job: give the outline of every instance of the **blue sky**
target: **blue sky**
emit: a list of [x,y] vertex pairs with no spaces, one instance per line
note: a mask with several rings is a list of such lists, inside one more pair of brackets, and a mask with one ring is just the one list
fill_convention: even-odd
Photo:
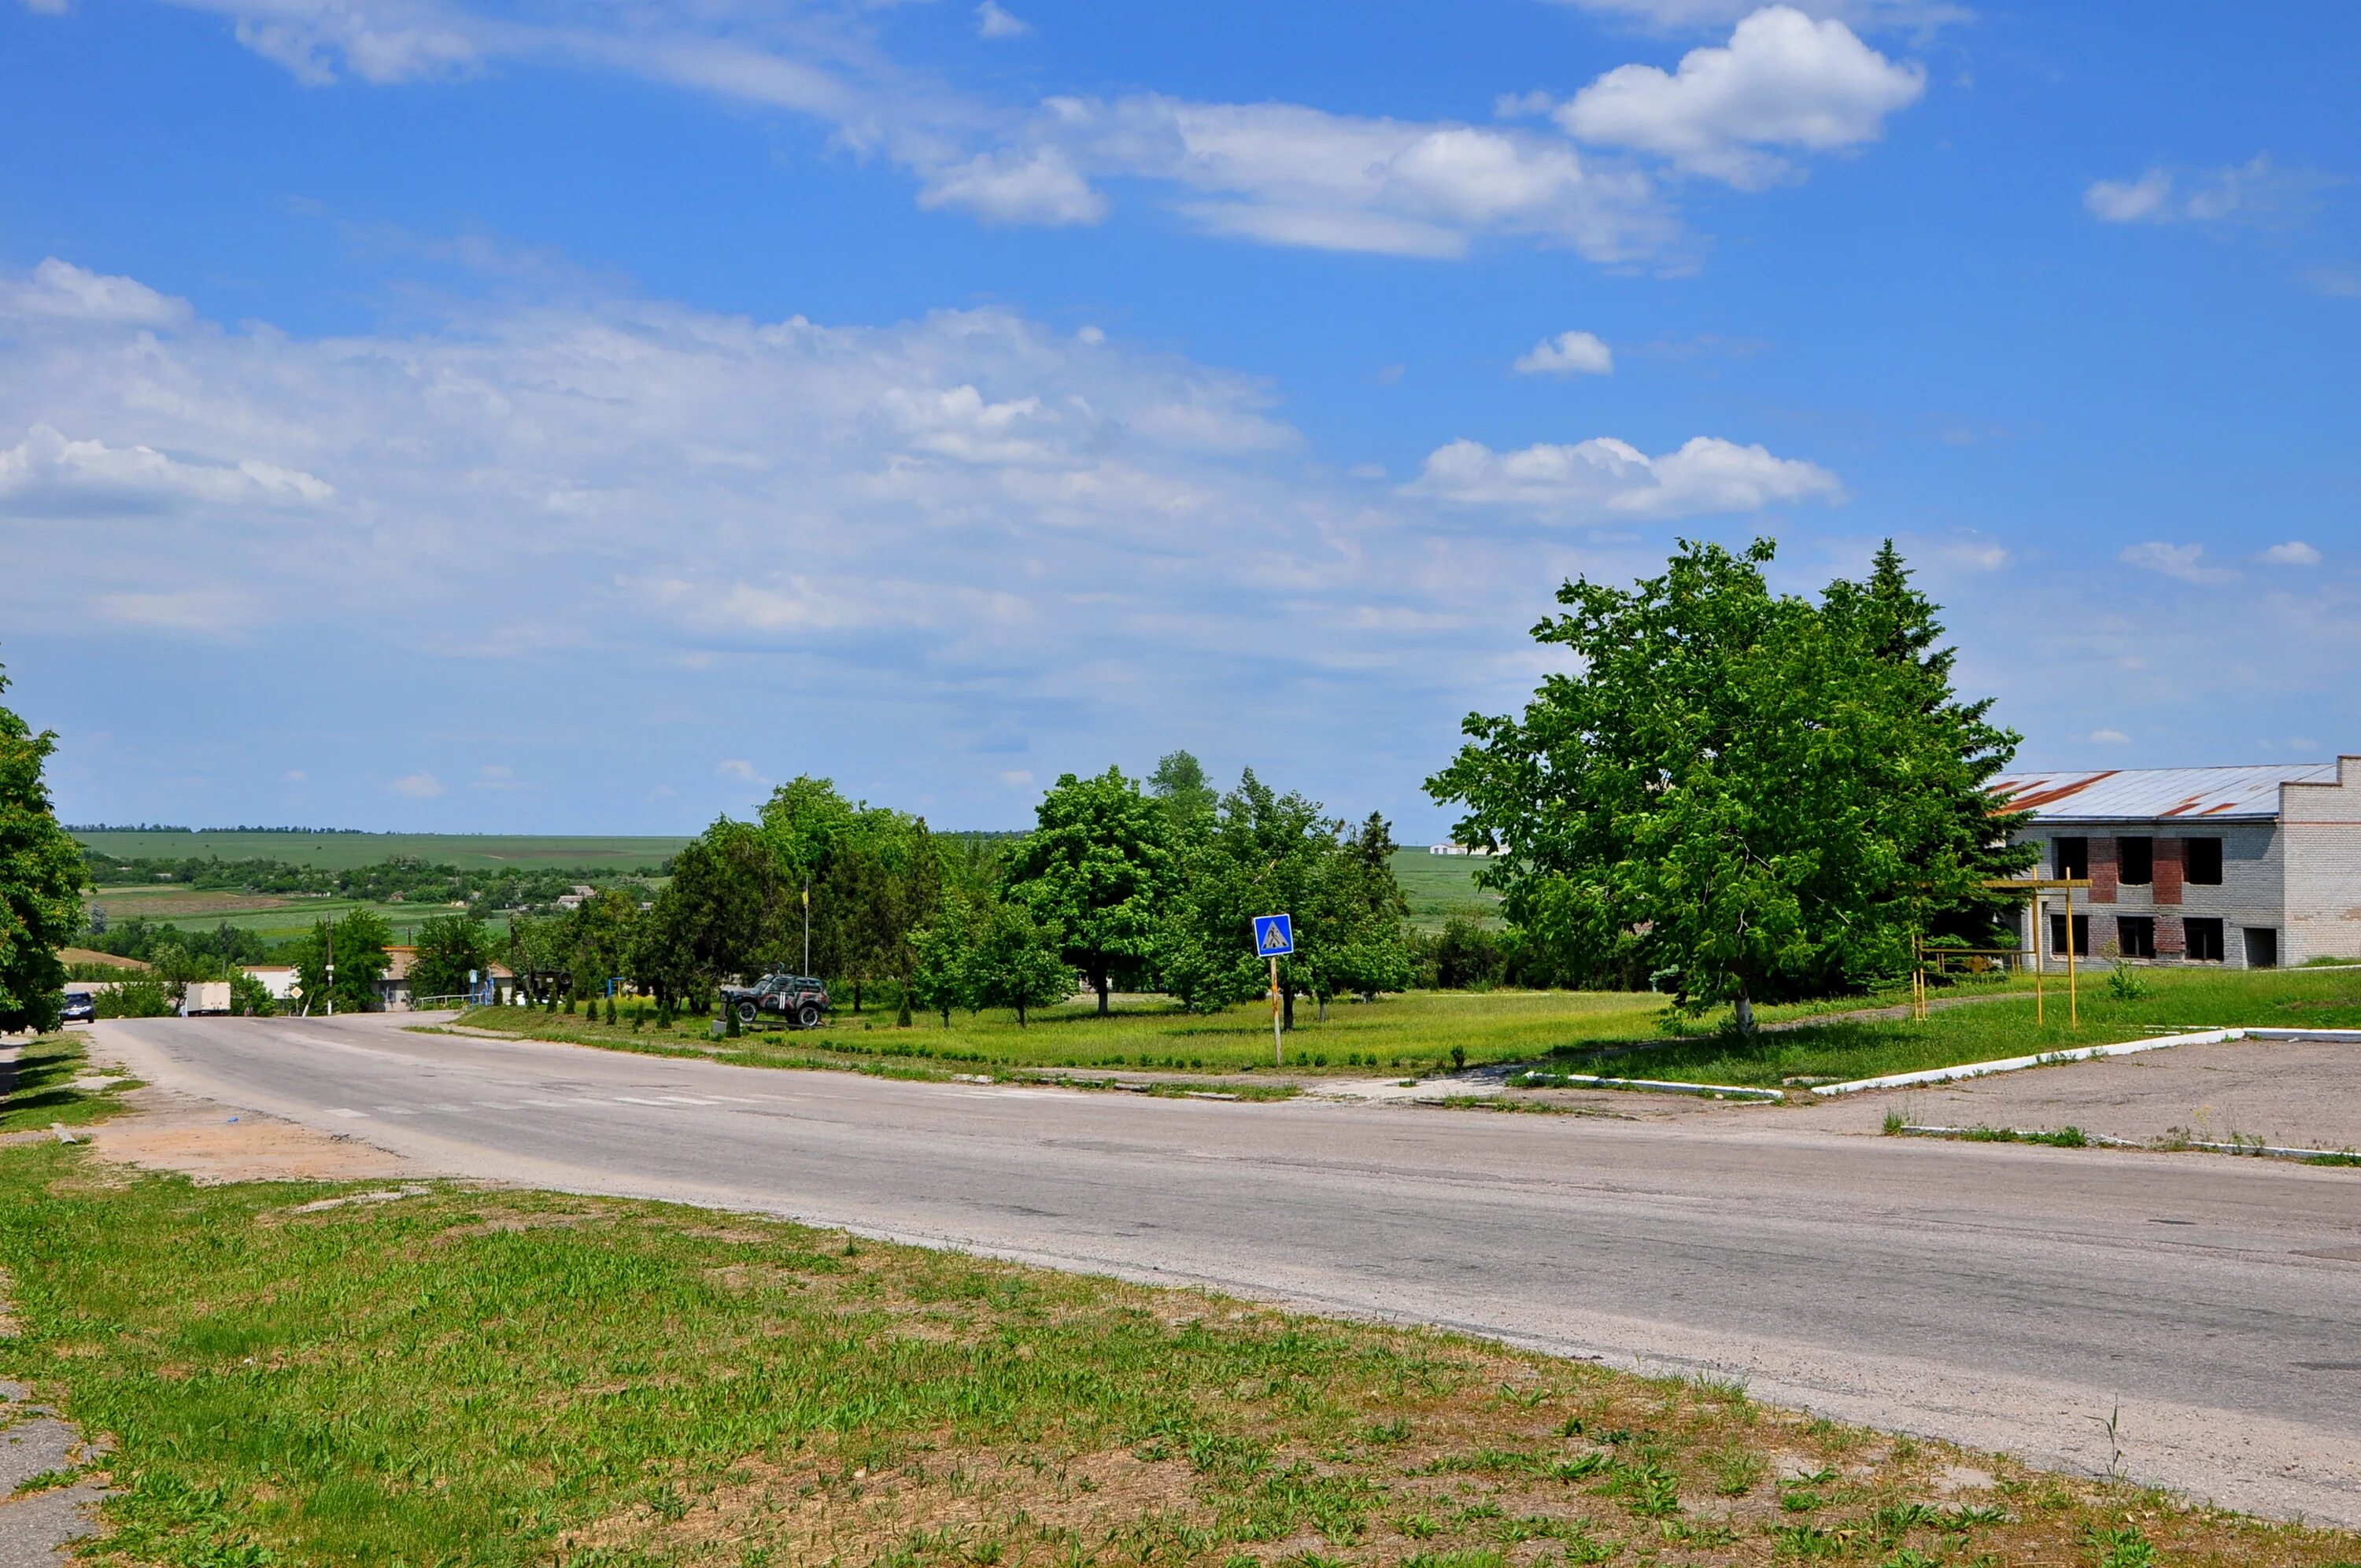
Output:
[[18,709],[62,737],[53,779],[69,818],[514,831],[687,831],[804,771],[952,827],[1022,825],[1044,783],[1183,746],[1431,839],[1448,818],[1420,794],[1467,711],[1513,707],[1546,666],[1524,635],[1566,575],[1637,576],[1684,537],[1779,539],[1781,581],[1810,589],[1897,536],[2031,766],[2279,762],[2361,750],[2354,366],[2361,362],[2355,13],[2348,5],[1981,5],[1937,0],[1499,0],[1150,6],[1045,0],[481,5],[464,0],[0,0],[0,649]]

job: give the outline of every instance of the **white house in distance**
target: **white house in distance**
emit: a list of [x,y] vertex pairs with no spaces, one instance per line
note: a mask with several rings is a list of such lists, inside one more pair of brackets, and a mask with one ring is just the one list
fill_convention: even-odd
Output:
[[2042,858],[2028,876],[2089,878],[2090,889],[2074,893],[2070,929],[2062,894],[2044,894],[2040,950],[2048,965],[2063,962],[2070,938],[2076,954],[2256,969],[2300,964],[2314,958],[2361,959],[2361,757],[2346,755],[2334,762],[2014,774],[1996,780],[1993,792],[2010,807],[2033,813],[2016,838],[2041,845]]

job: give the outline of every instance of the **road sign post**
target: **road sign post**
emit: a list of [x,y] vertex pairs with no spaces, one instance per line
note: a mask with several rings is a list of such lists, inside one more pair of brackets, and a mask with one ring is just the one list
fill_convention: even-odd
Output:
[[1274,1066],[1284,1066],[1281,1000],[1279,975],[1279,959],[1292,955],[1293,948],[1290,915],[1279,914],[1252,917],[1256,950],[1269,960],[1270,997],[1274,1042]]

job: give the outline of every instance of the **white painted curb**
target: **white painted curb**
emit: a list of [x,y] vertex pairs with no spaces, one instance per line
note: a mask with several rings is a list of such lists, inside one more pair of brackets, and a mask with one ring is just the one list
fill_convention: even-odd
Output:
[[1697,1096],[1776,1102],[1785,1099],[1784,1091],[1669,1080],[1656,1080],[1576,1074],[1552,1074],[1545,1075],[1552,1080],[1544,1085],[1526,1085],[1522,1087],[1557,1087],[1561,1077],[1565,1085],[1684,1094]]
[[2361,1044],[2361,1030],[2263,1028],[2223,1028],[1912,1072],[1818,1086],[1812,1092],[1824,1097],[1870,1091],[1934,1084],[2083,1060],[2125,1056],[2180,1046],[2225,1043],[2239,1040],[2309,1040]]

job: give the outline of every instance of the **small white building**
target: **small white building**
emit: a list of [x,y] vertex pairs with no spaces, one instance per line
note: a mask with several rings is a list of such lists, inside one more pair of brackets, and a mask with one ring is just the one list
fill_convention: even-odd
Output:
[[[2234,968],[2270,968],[2322,958],[2361,959],[2361,756],[2342,756],[2336,762],[2015,774],[1997,780],[1993,790],[2008,806],[2033,814],[2016,839],[2041,846],[2041,860],[2027,876],[2089,879],[2091,886],[2073,894],[2070,925],[2063,894],[2044,894],[2039,951],[2049,965],[2062,964],[2070,939],[2075,953],[2144,961],[2216,963]],[[2020,944],[2026,911],[2016,914]]]

